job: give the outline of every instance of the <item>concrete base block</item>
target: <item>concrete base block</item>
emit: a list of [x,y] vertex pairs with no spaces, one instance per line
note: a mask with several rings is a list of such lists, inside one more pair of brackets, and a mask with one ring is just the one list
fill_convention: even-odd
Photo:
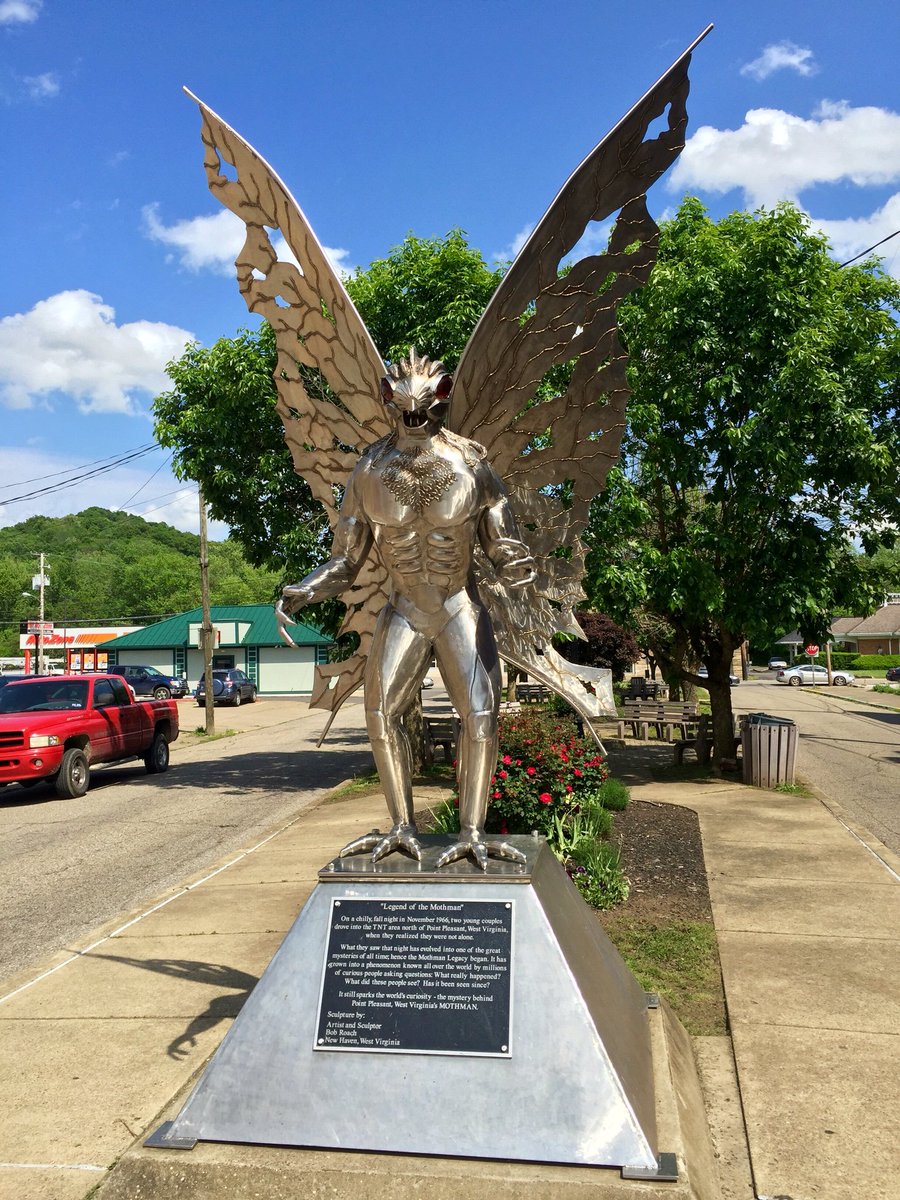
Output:
[[[487,1194],[495,1200],[639,1200],[721,1200],[720,1191],[691,1041],[664,1001],[649,1015],[659,1143],[676,1154],[679,1177],[674,1183],[623,1180],[616,1169],[484,1160],[282,1148],[201,1142],[191,1151],[147,1149],[139,1139],[121,1158],[96,1194],[96,1200],[245,1200],[295,1200],[299,1195],[312,1200],[480,1200]],[[158,1120],[175,1118],[186,1096],[179,1096]]]

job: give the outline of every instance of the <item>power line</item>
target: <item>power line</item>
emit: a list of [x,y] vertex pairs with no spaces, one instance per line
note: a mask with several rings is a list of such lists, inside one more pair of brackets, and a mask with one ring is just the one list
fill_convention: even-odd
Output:
[[155,443],[144,449],[133,451],[104,466],[97,467],[92,470],[88,470],[68,480],[3,500],[2,505],[9,505],[26,500],[62,491],[77,485],[87,479],[95,478],[118,468],[147,454],[156,448]]
[[145,481],[128,499],[118,506],[120,510],[124,510],[127,505],[131,503],[140,492],[144,490],[157,474],[171,461],[172,454],[171,452]]
[[109,461],[114,458],[118,458],[123,454],[130,454],[140,452],[147,452],[155,447],[157,443],[151,443],[132,450],[121,452],[96,460],[53,473],[40,475],[29,479],[18,481],[0,486],[0,490],[5,490],[20,486],[25,486],[31,483],[59,477],[77,471],[81,471]]
[[875,249],[900,234],[900,228],[885,237],[876,243],[847,261],[839,264],[840,269],[849,265],[868,254]]

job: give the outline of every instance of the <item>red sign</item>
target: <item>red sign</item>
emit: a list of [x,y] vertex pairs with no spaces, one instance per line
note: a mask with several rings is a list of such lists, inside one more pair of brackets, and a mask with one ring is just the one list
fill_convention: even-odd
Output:
[[809,656],[816,656],[819,652],[819,646],[815,644],[810,644],[805,647],[805,653]]
[[28,620],[27,625],[27,631],[30,633],[52,633],[54,629],[53,622],[48,621]]

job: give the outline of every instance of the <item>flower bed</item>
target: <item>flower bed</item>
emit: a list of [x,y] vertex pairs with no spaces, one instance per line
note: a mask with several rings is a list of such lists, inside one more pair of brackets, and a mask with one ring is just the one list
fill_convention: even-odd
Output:
[[[627,794],[620,783],[609,779],[609,769],[594,740],[579,736],[572,719],[536,710],[500,717],[500,748],[497,768],[491,782],[491,797],[485,830],[496,835],[542,832],[587,901],[597,908],[609,907],[627,897],[628,885],[620,870],[617,850],[606,841],[613,823],[608,809],[621,809],[627,801]],[[436,816],[437,827],[448,831],[457,827],[458,796]]]

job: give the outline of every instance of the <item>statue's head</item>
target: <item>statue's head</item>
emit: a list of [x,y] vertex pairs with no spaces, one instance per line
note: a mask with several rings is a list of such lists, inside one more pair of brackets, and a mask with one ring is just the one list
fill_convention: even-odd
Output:
[[424,439],[434,434],[441,428],[447,412],[453,378],[441,362],[417,354],[415,347],[411,347],[409,358],[389,365],[389,373],[381,381],[381,394],[386,407],[397,427],[408,437]]

